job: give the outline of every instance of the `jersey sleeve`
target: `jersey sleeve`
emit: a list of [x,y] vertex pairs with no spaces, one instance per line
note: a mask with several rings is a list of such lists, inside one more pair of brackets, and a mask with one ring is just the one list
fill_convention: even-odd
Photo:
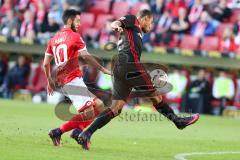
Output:
[[53,56],[53,53],[50,41],[49,41],[47,45],[46,52],[45,50],[45,55],[52,56]]
[[86,45],[81,36],[79,36],[81,35],[77,36],[76,44],[77,48],[77,51],[80,52],[86,50],[87,51]]
[[127,15],[125,16],[120,18],[119,20],[122,24],[123,28],[131,28],[135,26],[136,16],[132,15]]

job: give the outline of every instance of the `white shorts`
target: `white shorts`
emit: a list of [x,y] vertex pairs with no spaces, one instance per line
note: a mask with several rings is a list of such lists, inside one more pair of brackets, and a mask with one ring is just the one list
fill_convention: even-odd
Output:
[[64,95],[68,97],[72,102],[73,106],[75,107],[78,112],[82,111],[86,108],[90,107],[90,106],[94,105],[94,102],[96,98],[96,96],[90,92],[84,82],[82,77],[77,77],[70,82],[66,84],[62,87],[62,91]]

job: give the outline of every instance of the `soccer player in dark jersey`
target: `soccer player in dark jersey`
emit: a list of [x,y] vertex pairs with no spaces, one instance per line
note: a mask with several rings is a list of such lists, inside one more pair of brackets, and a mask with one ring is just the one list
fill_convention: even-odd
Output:
[[161,95],[157,93],[156,89],[152,83],[150,76],[147,72],[144,67],[140,62],[140,59],[143,46],[142,43],[142,34],[150,31],[152,27],[153,20],[153,16],[150,10],[143,10],[138,13],[137,17],[133,15],[128,15],[123,17],[116,21],[111,24],[113,30],[120,33],[120,38],[118,42],[118,50],[119,54],[115,60],[113,70],[113,99],[112,106],[101,113],[87,129],[79,135],[78,140],[79,144],[81,144],[83,148],[88,150],[89,148],[90,139],[94,132],[104,126],[112,120],[115,117],[119,115],[131,92],[133,88],[141,91],[141,93],[150,99],[158,112],[165,116],[175,124],[178,129],[184,129],[185,127],[194,123],[199,119],[199,115],[195,114],[187,117],[180,117],[175,114],[168,104],[164,102]]

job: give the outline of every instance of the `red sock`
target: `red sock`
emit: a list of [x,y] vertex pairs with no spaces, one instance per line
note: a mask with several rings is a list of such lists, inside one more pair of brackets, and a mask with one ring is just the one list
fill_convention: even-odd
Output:
[[83,130],[89,126],[93,121],[92,120],[90,121],[79,122],[73,121],[69,121],[65,123],[62,125],[61,125],[60,129],[62,132],[63,133],[64,133],[76,128],[79,128]]
[[[62,132],[63,133],[64,133],[76,128],[79,128],[83,130],[89,126],[93,121],[94,119],[87,121],[85,121],[83,120],[87,118],[83,115],[77,115],[73,117],[71,117],[73,118],[69,121],[63,124],[60,128],[60,129]],[[99,114],[99,113],[95,108],[94,111],[95,116],[98,116]]]
[[60,129],[62,132],[63,133],[67,132],[73,129],[78,128],[79,124],[79,122],[67,121],[69,122],[67,122],[60,126]]
[[72,116],[71,120],[65,123],[61,126],[60,125],[60,129],[62,132],[63,133],[67,132],[73,129],[77,128],[82,124],[84,124],[83,126],[85,126],[85,122],[86,123],[88,122],[89,124],[89,121],[84,121],[84,118],[82,116],[78,115],[77,115],[73,117]]
[[93,121],[94,120],[90,120],[90,121],[81,122],[79,125],[79,128],[83,130],[89,126]]

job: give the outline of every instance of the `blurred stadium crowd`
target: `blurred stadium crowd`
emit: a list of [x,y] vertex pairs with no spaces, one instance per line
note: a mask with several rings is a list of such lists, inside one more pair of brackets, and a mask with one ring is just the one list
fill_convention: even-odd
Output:
[[34,39],[44,43],[62,26],[61,17],[63,10],[70,8],[75,8],[82,11],[82,25],[80,31],[88,42],[94,47],[99,47],[99,45],[104,44],[109,41],[116,41],[114,34],[109,27],[109,22],[129,13],[136,14],[138,10],[146,8],[151,9],[154,14],[154,27],[151,33],[144,35],[145,50],[151,51],[153,46],[165,46],[195,49],[217,50],[221,52],[233,52],[238,53],[240,44],[240,20],[238,7],[240,6],[239,1],[235,0],[146,0],[142,1],[136,0],[91,0],[87,1],[81,0],[43,0],[39,1],[35,0],[1,0],[0,17],[1,24],[0,27],[0,34],[6,36],[15,38],[17,37]]
[[[178,48],[182,48],[195,50],[217,51],[227,54],[236,54],[240,53],[240,8],[240,1],[236,0],[134,0],[40,0],[0,0],[0,35],[16,41],[20,38],[25,38],[33,40],[37,43],[45,44],[53,34],[59,30],[62,26],[61,17],[63,10],[70,8],[74,8],[82,11],[80,32],[89,46],[97,49],[108,42],[117,42],[117,37],[110,27],[110,23],[114,20],[129,13],[135,14],[142,9],[150,9],[154,14],[154,26],[151,33],[145,34],[143,38],[144,46],[146,51],[151,52],[155,46]],[[225,106],[234,106],[240,109],[240,84],[238,81],[237,73],[232,73],[222,70],[216,72],[206,69],[199,69],[193,73],[189,70],[173,66],[168,78],[174,86],[173,91],[165,96],[166,100],[175,108],[179,110],[220,115]],[[31,94],[35,95],[39,94],[46,97],[46,80],[43,72],[41,68],[41,62],[38,64],[31,64],[31,58],[24,56],[20,56],[15,64],[9,66],[8,57],[0,56],[0,89],[1,97],[8,98],[13,98],[16,90],[23,89],[27,89]],[[111,78],[98,72],[94,69],[88,68],[85,75],[85,80],[90,85],[106,91],[111,91]],[[98,92],[103,98],[109,99],[109,95],[104,93]]]

